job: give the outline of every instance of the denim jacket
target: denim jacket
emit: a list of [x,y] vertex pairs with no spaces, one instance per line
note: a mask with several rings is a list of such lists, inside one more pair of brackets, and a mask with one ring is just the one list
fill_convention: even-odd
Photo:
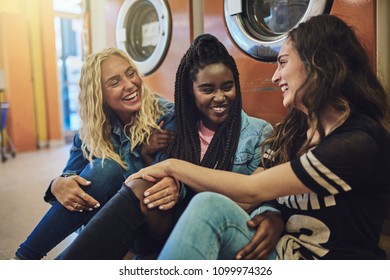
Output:
[[[110,120],[112,128],[111,135],[111,142],[115,151],[128,166],[128,170],[123,170],[123,174],[124,180],[133,173],[138,171],[145,166],[141,155],[140,146],[135,147],[134,151],[131,154],[130,149],[131,140],[126,137],[123,128],[119,120],[114,115]],[[72,146],[70,150],[70,156],[64,169],[62,175],[63,176],[75,175],[80,174],[89,163],[88,159],[85,158],[81,148],[82,142],[77,132],[74,138]],[[171,130],[176,130],[176,127],[174,115],[174,104],[160,97],[157,97],[159,101],[159,105],[164,113],[157,121],[157,124],[164,120],[164,129]],[[44,197],[44,201],[49,201],[54,198],[50,190],[51,183]],[[161,158],[160,152],[157,152],[155,158]]]
[[[252,174],[260,165],[262,150],[261,146],[265,139],[271,135],[273,129],[271,125],[264,120],[257,118],[249,116],[243,111],[241,113],[241,127],[240,136],[232,168],[232,172],[248,175]],[[180,196],[183,198],[187,195],[188,189],[182,184]],[[194,195],[192,193],[190,196]]]
[[258,168],[260,164],[262,151],[261,146],[265,139],[271,135],[273,129],[271,125],[264,120],[249,116],[242,110],[241,117],[241,128],[240,137],[237,148],[232,170],[233,172],[247,175],[251,174]]
[[[269,123],[261,119],[248,116],[246,113],[242,112],[242,116],[241,131],[232,171],[234,172],[248,175],[253,173],[260,165],[262,150],[262,144],[266,138],[268,138],[272,133],[273,128]],[[255,208],[250,214],[251,217],[268,211],[281,213],[277,208],[278,204],[274,201],[270,201],[262,204]]]

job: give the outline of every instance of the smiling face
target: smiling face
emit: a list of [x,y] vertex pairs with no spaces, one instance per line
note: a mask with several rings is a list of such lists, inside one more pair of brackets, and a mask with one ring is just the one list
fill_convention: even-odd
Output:
[[112,55],[101,63],[101,81],[102,85],[103,99],[107,104],[117,115],[123,124],[126,124],[130,122],[134,113],[138,111],[141,107],[141,80],[132,65],[121,57],[116,55]]
[[196,80],[193,84],[193,92],[196,105],[201,114],[201,119],[204,125],[211,130],[215,130],[226,120],[236,97],[236,93],[234,77],[232,71],[222,63],[217,63],[215,64],[208,65],[198,72],[196,76]]
[[[283,93],[283,107],[290,108],[294,106],[294,99],[298,89],[302,86],[306,79],[307,75],[304,65],[292,43],[289,39],[284,42],[281,48],[280,52],[278,56],[278,66],[272,78],[273,82],[278,84],[281,89]],[[301,109],[304,110],[304,109],[301,103],[300,99],[298,97],[296,106]]]

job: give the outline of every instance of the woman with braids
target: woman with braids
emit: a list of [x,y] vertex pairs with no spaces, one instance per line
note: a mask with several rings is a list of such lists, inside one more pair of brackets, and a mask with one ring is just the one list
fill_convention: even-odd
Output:
[[173,104],[149,92],[144,82],[130,58],[122,51],[112,48],[108,48],[89,56],[81,70],[79,98],[79,110],[81,121],[80,129],[75,136],[70,152],[70,156],[61,176],[53,180],[45,196],[45,200],[51,202],[51,207],[27,239],[16,252],[16,259],[41,259],[53,248],[70,234],[86,223],[119,189],[125,178],[142,167],[147,163],[151,163],[156,152],[166,146],[174,137],[171,131],[159,129],[165,123],[165,128],[175,129]]
[[[196,38],[182,59],[177,71],[175,85],[175,116],[177,131],[174,142],[167,147],[167,157],[180,159],[196,165],[222,170],[226,170],[248,175],[254,172],[260,164],[261,146],[264,139],[270,135],[272,128],[267,122],[249,116],[241,109],[241,96],[238,71],[234,60],[223,45],[213,35],[205,34]],[[142,180],[136,180],[127,185],[123,185],[121,189],[99,213],[95,216],[62,256],[63,259],[122,259],[132,246],[145,253],[147,246],[150,253],[158,253],[174,225],[195,193],[188,186],[177,183],[171,178],[166,177],[150,189],[154,193],[145,199],[144,191],[153,185]],[[269,204],[248,209],[248,227],[256,233],[253,239],[237,250],[237,254],[243,254],[249,258],[265,258],[274,247],[283,230],[284,225],[278,211]],[[225,211],[220,208],[215,208],[211,211]],[[139,237],[150,237],[140,242]],[[176,189],[176,194],[172,191]]]
[[378,245],[381,229],[387,212],[390,189],[390,106],[389,95],[384,89],[369,65],[368,56],[351,28],[340,19],[331,15],[321,15],[309,19],[290,32],[278,55],[278,65],[272,79],[282,89],[284,106],[290,109],[283,121],[275,127],[273,136],[267,140],[272,145],[263,158],[264,171],[250,176],[205,168],[175,159],[170,159],[144,169],[134,174],[128,179],[143,178],[153,181],[164,176],[171,176],[189,186],[199,193],[194,197],[176,225],[160,255],[159,259],[214,259],[222,257],[233,258],[237,249],[245,245],[254,233],[246,228],[245,220],[249,217],[233,200],[249,207],[276,198],[283,218],[286,222],[285,231],[276,248],[278,259],[385,259],[385,253]]

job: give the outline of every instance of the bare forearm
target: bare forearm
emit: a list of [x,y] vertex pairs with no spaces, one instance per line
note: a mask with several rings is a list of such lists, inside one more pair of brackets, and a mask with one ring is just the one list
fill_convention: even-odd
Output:
[[206,168],[191,164],[181,160],[173,160],[169,162],[168,172],[169,172],[171,176],[191,187],[194,191],[199,192],[208,191],[217,192],[225,195],[238,202],[246,205],[251,204],[251,201],[246,198],[249,197],[253,197],[252,193],[252,189],[250,186],[254,183],[249,178],[250,176],[237,173]]
[[305,187],[294,174],[289,164],[287,163],[253,175],[244,175],[231,172],[217,170],[206,168],[191,164],[187,162],[179,160],[170,160],[167,169],[169,175],[188,185],[197,192],[210,191],[217,192],[225,195],[240,204],[247,205],[256,205],[256,204],[290,194],[297,194],[311,191]]

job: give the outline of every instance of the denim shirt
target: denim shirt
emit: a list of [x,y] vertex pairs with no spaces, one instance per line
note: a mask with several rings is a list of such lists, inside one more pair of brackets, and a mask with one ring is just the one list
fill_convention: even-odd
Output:
[[[130,149],[131,140],[127,138],[120,122],[114,115],[110,120],[112,128],[111,135],[111,141],[114,150],[128,166],[127,170],[123,169],[123,176],[125,180],[130,175],[138,171],[145,166],[141,154],[140,146],[135,147],[131,154]],[[63,170],[62,176],[76,175],[81,173],[90,162],[84,156],[81,148],[82,142],[77,132],[74,138],[72,146],[70,150],[70,156],[64,169]],[[176,127],[174,113],[174,104],[158,96],[156,96],[159,102],[159,107],[165,113],[155,122],[158,124],[162,121],[164,121],[163,129],[172,130],[176,130]],[[54,198],[49,188],[46,192],[44,199],[48,201]],[[154,158],[161,158],[161,152],[157,152]]]

